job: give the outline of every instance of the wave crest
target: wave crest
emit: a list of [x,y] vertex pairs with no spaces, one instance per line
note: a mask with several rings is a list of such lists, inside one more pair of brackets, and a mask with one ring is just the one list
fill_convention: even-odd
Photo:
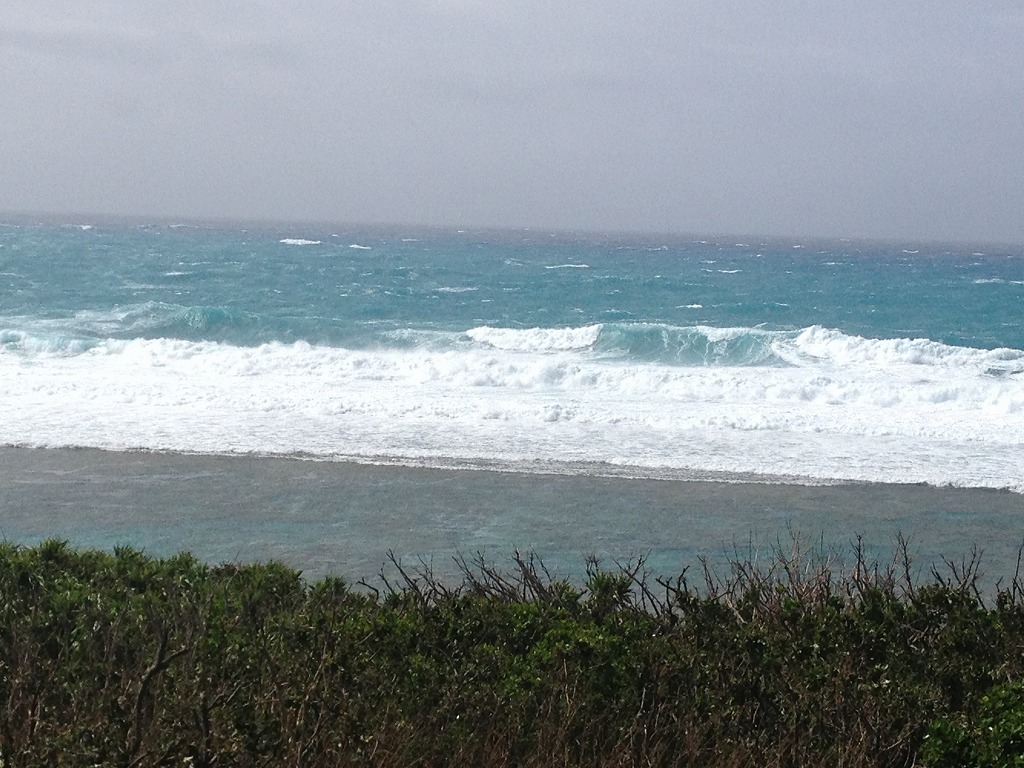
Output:
[[897,366],[916,366],[947,369],[959,368],[987,374],[1002,375],[1016,374],[1024,371],[1024,351],[1009,348],[985,349],[955,346],[927,339],[872,339],[845,334],[841,331],[816,325],[802,330],[789,339],[780,340],[775,344],[781,355],[793,364],[822,363],[837,367],[886,368]]
[[580,350],[592,348],[601,334],[603,327],[601,323],[573,328],[538,328],[522,329],[500,328],[484,326],[468,330],[465,335],[473,341],[485,346],[502,350],[528,352],[542,352]]
[[82,310],[67,318],[0,318],[0,349],[23,354],[74,355],[92,350],[103,341],[166,338],[193,341],[220,341],[248,346],[266,340],[260,338],[265,321],[258,315],[231,307],[189,306],[158,302],[147,302],[103,311]]
[[474,342],[492,348],[509,351],[542,353],[576,351],[589,351],[605,357],[628,358],[641,362],[677,365],[783,365],[784,361],[773,351],[771,343],[775,337],[775,333],[755,328],[715,328],[702,326],[680,327],[661,324],[630,323],[605,323],[572,328],[543,328],[517,329],[481,327],[468,330],[465,335]]
[[973,373],[1002,376],[1024,373],[1024,351],[1005,348],[991,350],[950,345],[927,339],[873,339],[847,334],[839,330],[816,326],[795,330],[776,330],[757,327],[719,328],[701,325],[684,327],[653,323],[605,323],[578,327],[513,329],[484,326],[468,330],[464,337],[484,347],[512,352],[531,353],[583,352],[605,357],[668,365],[733,367],[740,366],[807,367],[882,369],[907,366],[966,369]]

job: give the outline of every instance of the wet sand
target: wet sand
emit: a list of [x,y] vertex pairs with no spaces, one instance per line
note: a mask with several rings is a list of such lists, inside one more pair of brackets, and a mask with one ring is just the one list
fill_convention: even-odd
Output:
[[375,575],[391,549],[406,561],[427,560],[441,573],[453,572],[451,556],[481,553],[499,562],[515,549],[536,551],[560,575],[577,575],[589,553],[609,560],[645,555],[657,573],[673,573],[705,556],[718,563],[732,553],[765,555],[776,541],[788,542],[792,530],[808,541],[844,549],[859,535],[871,553],[887,559],[900,532],[908,536],[920,571],[945,558],[961,558],[977,546],[983,553],[983,570],[992,578],[1011,576],[1024,534],[1024,496],[1005,491],[888,484],[805,485],[533,474],[479,470],[430,469],[261,457],[102,452],[97,450],[0,448],[0,538],[26,544],[50,537],[69,539],[74,545],[107,549],[124,543],[161,556],[188,549],[209,562],[278,559],[303,570],[308,579],[334,573],[353,579]]

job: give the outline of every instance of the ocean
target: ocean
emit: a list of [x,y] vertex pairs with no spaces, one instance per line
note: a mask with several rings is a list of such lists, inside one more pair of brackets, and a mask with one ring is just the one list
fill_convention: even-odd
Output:
[[[594,494],[593,512],[572,531],[606,529],[641,483],[703,483],[811,488],[881,484],[1000,491],[1010,513],[1024,507],[1024,247],[437,229],[121,221],[44,221],[10,217],[0,225],[0,447],[47,460],[16,462],[21,476],[2,481],[0,534],[17,539],[73,529],[76,539],[104,545],[132,526],[109,523],[110,497],[75,496],[78,511],[25,512],[44,475],[25,476],[42,464],[57,487],[51,459],[75,448],[121,455],[103,477],[112,482],[129,457],[179,455],[213,466],[228,458],[289,462],[296,476],[360,466],[424,479],[403,492],[410,507],[433,479],[468,470],[520,478],[517,488],[570,481],[618,491]],[[658,550],[658,538],[640,513],[636,526],[597,547],[607,552]],[[218,534],[242,556],[265,553],[245,547],[246,512],[237,509]],[[536,519],[487,541],[491,548],[530,542]],[[190,542],[149,533],[125,534],[127,541],[159,550]],[[280,518],[274,533],[283,543],[309,538],[312,528]],[[431,520],[395,528],[401,541],[426,541]],[[507,505],[490,503],[488,515],[515,520],[515,492],[506,489]],[[480,542],[456,527],[438,549]],[[387,515],[369,495],[359,515]],[[546,497],[544,518],[559,518],[557,500]],[[196,521],[204,514],[198,497],[185,503]],[[364,475],[364,489],[387,484],[378,474]],[[482,490],[461,503],[481,509]],[[286,559],[309,565],[294,546]],[[89,533],[89,517],[108,521]]]

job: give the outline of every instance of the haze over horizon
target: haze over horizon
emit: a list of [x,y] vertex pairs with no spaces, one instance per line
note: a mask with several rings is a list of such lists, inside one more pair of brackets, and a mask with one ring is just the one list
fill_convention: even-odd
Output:
[[13,0],[0,21],[0,178],[0,210],[44,213],[648,232],[712,233],[1024,243],[1024,5],[1004,0],[973,6],[949,2],[810,4],[789,0],[765,8],[733,2],[516,3],[451,0],[205,4],[191,0],[169,7],[108,0],[87,4]]

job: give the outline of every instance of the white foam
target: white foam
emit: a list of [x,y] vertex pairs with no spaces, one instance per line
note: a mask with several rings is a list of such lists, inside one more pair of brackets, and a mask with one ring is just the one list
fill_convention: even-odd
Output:
[[348,246],[350,249],[365,250],[371,250],[372,247],[359,244],[353,243]]
[[589,265],[585,264],[577,263],[569,263],[565,264],[551,265],[546,265],[545,269],[553,270],[558,269],[590,269]]
[[741,327],[728,327],[722,328],[700,325],[702,326],[695,326],[695,330],[702,334],[711,342],[719,342],[732,340],[748,334],[752,335],[765,336],[770,335],[771,332]]
[[304,246],[321,244],[321,241],[317,240],[310,240],[298,238],[286,238],[279,240],[279,243],[289,245]]
[[[791,367],[667,366],[596,357],[589,352],[602,326],[560,329],[473,328],[462,337],[472,343],[387,350],[349,350],[298,343],[245,347],[162,339],[101,342],[57,354],[29,345],[31,337],[13,330],[0,333],[0,386],[8,411],[19,416],[0,423],[0,444],[79,445],[113,449],[141,448],[220,453],[251,452],[416,460],[603,462],[652,472],[673,469],[853,480],[915,482],[1024,489],[1024,376],[1019,372],[1024,351],[954,348],[928,341],[859,339],[818,327],[776,338],[794,354]],[[744,329],[706,329],[733,338]],[[1002,364],[1001,376],[988,369]]]
[[514,329],[504,328],[480,327],[468,330],[465,335],[477,343],[498,349],[509,350],[543,352],[587,349],[593,346],[599,336],[603,326],[598,324],[581,327],[553,329],[547,328]]
[[868,371],[880,369],[892,370],[907,366],[958,371],[971,374],[990,373],[997,370],[1012,373],[1024,369],[1024,351],[1004,348],[989,350],[952,346],[925,339],[898,339],[876,340],[847,335],[837,330],[814,326],[804,330],[792,341],[781,339],[773,344],[774,351],[793,363],[813,360],[823,365],[840,366]]

